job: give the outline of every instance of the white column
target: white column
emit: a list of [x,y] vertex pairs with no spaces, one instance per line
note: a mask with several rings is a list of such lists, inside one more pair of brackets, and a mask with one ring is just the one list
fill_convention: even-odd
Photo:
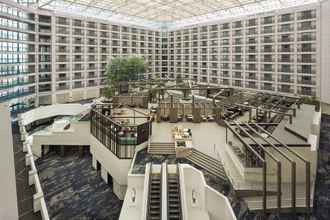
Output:
[[0,219],[13,220],[17,220],[18,218],[17,196],[15,175],[14,160],[13,143],[12,139],[11,122],[9,110],[7,103],[0,103],[0,120],[2,125],[0,131],[1,148],[0,159],[0,205]]

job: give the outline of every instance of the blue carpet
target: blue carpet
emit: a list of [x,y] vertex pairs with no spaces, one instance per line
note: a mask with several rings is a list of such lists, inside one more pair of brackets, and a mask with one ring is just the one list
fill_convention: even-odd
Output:
[[92,159],[90,155],[81,158],[76,155],[61,157],[54,153],[50,153],[37,161],[37,165],[49,212],[51,219],[58,220],[78,219],[80,220],[95,219],[99,220],[100,219],[115,220],[119,218],[122,202],[115,195],[112,191],[112,188],[106,184],[92,167]]

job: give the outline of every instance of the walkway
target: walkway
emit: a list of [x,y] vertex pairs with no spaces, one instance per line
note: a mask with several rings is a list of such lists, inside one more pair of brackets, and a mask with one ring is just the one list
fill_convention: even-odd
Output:
[[28,173],[29,169],[25,165],[25,154],[23,151],[23,145],[20,139],[20,135],[18,125],[17,123],[13,123],[12,126],[13,141],[14,159],[15,163],[16,183],[17,192],[18,206],[19,220],[42,220],[40,212],[34,213],[33,206],[33,200],[34,186],[28,186]]
[[329,220],[330,218],[330,159],[330,115],[322,115],[321,129],[320,138],[318,161],[317,175],[315,191],[314,204],[314,212],[317,220]]

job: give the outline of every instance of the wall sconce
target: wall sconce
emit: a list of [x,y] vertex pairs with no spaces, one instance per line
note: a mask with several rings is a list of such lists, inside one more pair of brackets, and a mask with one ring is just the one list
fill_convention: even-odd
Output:
[[135,203],[136,197],[136,191],[134,187],[131,191],[131,199],[132,203]]
[[193,188],[192,193],[192,202],[194,206],[197,202],[196,193],[196,192]]

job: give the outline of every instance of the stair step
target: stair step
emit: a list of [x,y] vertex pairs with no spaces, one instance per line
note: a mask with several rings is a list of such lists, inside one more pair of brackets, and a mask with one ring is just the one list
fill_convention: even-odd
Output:
[[218,171],[222,172],[222,166],[221,164],[213,165],[215,164],[210,164],[208,160],[206,159],[200,158],[194,155],[189,156],[187,159],[190,159],[194,161],[199,162],[199,164],[203,164],[201,165],[206,166]]
[[194,150],[192,154],[187,157],[187,159],[199,166],[203,168],[210,173],[219,177],[222,179],[227,179],[226,175],[221,162],[214,159],[206,155],[195,150]]
[[148,149],[148,153],[155,154],[166,154],[164,155],[171,154],[175,154],[175,144],[173,143],[151,143]]
[[219,165],[219,163],[222,167],[222,163],[219,161],[201,152],[194,149],[192,155],[194,155],[202,158],[207,160],[210,164],[211,163],[215,165]]

